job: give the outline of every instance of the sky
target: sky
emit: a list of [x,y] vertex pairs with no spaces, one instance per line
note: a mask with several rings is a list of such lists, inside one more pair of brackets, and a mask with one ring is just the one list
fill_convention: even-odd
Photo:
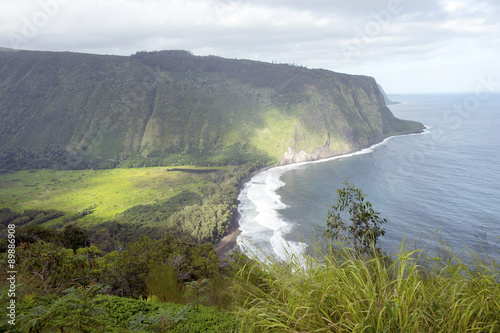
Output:
[[500,0],[255,0],[0,0],[0,46],[24,50],[68,51],[98,54],[131,55],[138,51],[188,50],[197,55],[214,55],[228,58],[249,59],[269,62],[292,63],[310,68],[322,68],[338,72],[373,76],[388,94],[460,92],[472,92],[486,80],[500,92]]

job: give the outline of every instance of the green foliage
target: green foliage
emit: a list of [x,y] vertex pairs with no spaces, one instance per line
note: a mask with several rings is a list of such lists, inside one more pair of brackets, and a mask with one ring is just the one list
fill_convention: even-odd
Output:
[[65,226],[60,235],[61,241],[64,247],[73,249],[75,251],[80,248],[84,247],[90,243],[88,233],[85,229],[74,225],[70,224]]
[[59,292],[69,287],[77,284],[88,283],[92,281],[92,274],[91,270],[94,265],[94,260],[102,254],[95,246],[77,250],[76,253],[71,249],[67,249],[54,243],[48,243],[43,241],[39,241],[31,244],[25,243],[16,248],[16,260],[19,277],[29,281],[30,285],[46,292]]
[[54,210],[26,210],[22,213],[17,213],[8,208],[0,208],[0,252],[6,251],[7,247],[6,237],[7,227],[8,224],[14,224],[18,230],[16,234],[16,239],[20,242],[33,242],[40,239],[50,241],[61,241],[60,233],[55,230],[51,230],[40,226],[39,224],[47,222],[65,215],[62,212]]
[[46,227],[39,225],[28,224],[22,226],[18,229],[19,231],[19,236],[18,238],[20,242],[27,242],[31,243],[36,241],[41,240],[54,243],[61,243],[61,234],[62,234],[61,230]]
[[172,216],[171,223],[179,228],[184,233],[189,234],[200,243],[207,242],[215,243],[226,234],[233,209],[232,205],[225,204],[211,205],[206,204],[204,205],[195,205],[187,207],[177,214]]
[[[165,292],[165,272],[173,272],[171,281],[177,284],[178,295],[175,300],[179,302],[190,301],[191,295],[182,293],[191,281],[210,281],[210,288],[201,288],[194,299],[199,310],[191,316],[202,318],[200,322],[178,323],[185,331],[202,332],[234,331],[236,318],[202,307],[201,303],[227,305],[229,301],[220,296],[220,291],[227,288],[227,281],[219,277],[220,262],[211,244],[199,244],[191,238],[176,232],[170,232],[162,238],[164,231],[155,226],[147,227],[136,221],[111,221],[91,228],[89,234],[93,240],[115,238],[121,242],[112,242],[111,248],[125,244],[119,251],[105,255],[95,247],[77,248],[87,242],[86,231],[73,223],[60,230],[33,224],[26,224],[19,228],[19,235],[24,234],[25,238],[18,248],[18,262],[23,264],[19,266],[18,279],[26,283],[27,289],[19,288],[21,297],[26,301],[24,308],[19,308],[20,314],[29,314],[45,325],[45,318],[59,315],[55,311],[61,307],[53,302],[61,297],[62,290],[95,281],[109,285],[111,293],[135,297],[148,295],[158,300],[170,292]],[[145,205],[129,212],[131,216],[147,216],[149,207],[154,213],[182,212],[185,206],[202,203],[208,215],[214,212],[210,207],[228,211],[234,209],[239,181],[261,165],[257,164],[221,171],[199,172],[193,173],[182,170],[170,171],[177,174],[185,174],[191,182],[201,178],[204,183],[196,192],[180,191],[169,200],[159,201],[149,206]],[[148,316],[159,309],[153,304],[124,311],[119,318],[109,315],[110,305],[104,302],[95,308],[107,311],[105,332],[125,332],[129,317],[141,311]],[[211,239],[221,238],[229,223],[230,214],[218,214],[215,210],[215,216],[221,218],[212,220],[217,229],[211,233]],[[138,236],[142,232],[154,234],[157,239],[144,238],[128,245],[126,240]],[[37,216],[41,212],[27,211],[26,219]],[[6,214],[18,218],[19,214],[7,209]],[[88,329],[96,332],[101,329],[97,326]],[[139,175],[149,170],[136,170]],[[118,314],[120,310],[116,308],[111,311]],[[82,180],[88,176],[82,172]],[[44,307],[35,309],[36,304]],[[62,246],[74,247],[69,249]]]
[[[43,222],[47,225],[62,224],[64,218],[68,221],[76,220],[78,224],[94,224],[112,219],[117,215],[135,206],[164,203],[182,192],[201,193],[211,178],[211,173],[190,173],[178,171],[167,171],[167,168],[144,168],[142,169],[127,169],[68,171],[47,170],[27,171],[21,171],[0,175],[0,206],[9,209],[17,214],[21,211],[38,212],[34,215],[15,216],[28,219],[25,223],[33,221],[40,225],[40,220],[34,221],[36,217],[42,213],[47,216],[56,213],[64,213],[64,217],[59,219],[54,216]],[[222,173],[233,168],[219,168],[218,172]],[[201,170],[206,168],[192,167]]]
[[64,215],[65,213],[51,209],[47,210],[26,210],[22,213],[17,213],[13,212],[10,208],[0,208],[0,224],[4,226],[11,224],[15,224],[18,226],[20,226],[28,223],[34,225],[41,224],[51,220],[56,219]]
[[194,279],[210,277],[218,272],[219,260],[211,244],[197,245],[190,239],[177,234],[167,235],[158,240],[154,240],[144,236],[138,241],[127,245],[123,251],[110,253],[99,260],[98,264],[100,268],[98,275],[99,280],[111,286],[111,293],[136,297],[152,294],[169,301],[180,301],[179,297],[182,283]]
[[47,330],[59,330],[62,332],[70,330],[72,332],[95,332],[95,329],[100,328],[102,333],[105,323],[104,319],[106,315],[99,307],[100,300],[94,297],[108,289],[98,284],[92,284],[86,287],[81,286],[77,287],[72,287],[64,291],[64,296],[57,299],[49,306],[39,305],[32,308],[29,312],[19,316],[18,321],[21,325],[21,329],[31,332],[44,332]]
[[170,264],[162,264],[152,261],[149,268],[149,272],[145,280],[148,294],[153,295],[163,302],[179,303],[182,298],[182,291],[176,269]]
[[198,311],[192,311],[189,316],[188,320],[182,321],[177,324],[173,331],[176,332],[203,333],[227,333],[238,332],[239,319],[232,313],[225,312],[213,307],[206,307],[200,305]]
[[154,314],[159,309],[160,305],[159,303],[149,302],[143,300],[107,295],[101,295],[97,298],[102,301],[100,304],[100,308],[107,313],[106,318],[108,329],[112,328],[125,330],[131,317],[140,312],[147,314]]
[[135,315],[130,319],[128,327],[131,332],[141,332],[145,331],[154,332],[160,332],[171,331],[178,323],[187,319],[191,306],[187,305],[176,311],[172,308],[162,309],[158,310],[156,314],[152,316],[146,316],[141,312]]
[[295,258],[286,263],[269,260],[265,262],[244,261],[235,277],[231,292],[237,300],[237,310],[241,319],[241,332],[470,332],[495,332],[500,330],[500,285],[498,280],[500,269],[498,263],[480,260],[467,264],[455,256],[451,261],[435,257],[429,258],[424,255],[422,250],[406,251],[403,244],[399,254],[389,257],[379,255],[359,257],[347,248],[332,253],[317,248],[315,256],[308,257],[306,261]]
[[[21,214],[10,208],[1,208],[0,217],[5,225],[12,222],[21,227],[18,236],[19,240],[31,242],[38,240],[53,241],[60,236],[59,231],[33,226],[44,218],[44,226],[59,227],[70,223],[77,227],[85,227],[91,241],[97,243],[101,250],[112,251],[118,249],[127,243],[137,241],[142,234],[157,238],[166,232],[179,232],[191,235],[198,243],[209,242],[216,243],[228,233],[231,220],[236,210],[236,204],[239,182],[251,172],[263,166],[260,162],[256,162],[238,167],[208,168],[179,168],[172,170],[161,168],[131,169],[120,169],[101,171],[67,171],[59,173],[52,170],[41,170],[34,172],[19,172],[0,176],[0,196],[16,204],[8,204],[17,209],[43,206],[56,207],[67,212],[61,220],[61,211],[25,209],[25,213]],[[59,243],[68,247],[81,246],[85,243],[83,238],[73,246],[60,238]],[[38,182],[37,187],[26,187],[22,185]],[[6,246],[6,238],[0,241],[0,249]],[[4,225],[0,225],[0,235],[7,230]],[[50,180],[56,175],[61,177],[54,181]]]
[[186,206],[188,206],[201,203],[201,196],[197,193],[196,193],[185,190],[184,191],[165,201],[149,205],[139,205],[128,209],[116,217],[117,222],[135,223],[139,224],[140,223],[148,225],[155,225],[164,224],[169,217]]
[[4,225],[5,226],[12,223],[15,220],[21,215],[12,211],[11,209],[7,208],[3,208],[1,209],[0,210],[0,224]]
[[217,272],[220,265],[220,260],[215,251],[212,244],[208,243],[204,243],[197,246],[192,249],[192,257],[193,277],[196,279],[201,279],[207,277],[213,277],[215,272]]
[[[106,320],[106,332],[129,332],[130,329],[138,330],[142,324],[142,328],[149,328],[153,331],[162,325],[162,315],[164,323],[169,317],[169,330],[175,332],[187,332],[198,333],[212,332],[216,333],[225,332],[236,332],[238,320],[234,314],[222,311],[212,307],[207,307],[200,305],[198,311],[192,311],[193,306],[189,304],[184,305],[164,303],[159,303],[147,301],[107,295],[100,295],[98,299],[107,300],[100,303],[99,308],[103,310],[107,313]],[[136,326],[134,328],[130,325],[133,320]],[[177,321],[174,326],[173,321]]]
[[160,238],[163,233],[156,227],[150,226],[146,226],[141,223],[137,224],[127,223],[121,223],[114,221],[107,221],[89,228],[89,236],[93,242],[103,251],[110,252],[120,250],[125,244],[137,242],[142,236],[147,236],[153,238]]
[[186,283],[185,297],[189,299],[195,303],[196,309],[198,312],[200,302],[202,302],[208,298],[206,294],[210,287],[209,279],[203,279],[201,280],[197,280]]
[[[208,332],[235,332],[239,321],[234,314],[222,311],[213,307],[207,307],[200,305],[198,311],[192,311],[193,305],[181,305],[148,301],[101,294],[106,289],[96,285],[68,289],[62,297],[56,297],[46,294],[37,295],[34,302],[20,301],[16,307],[17,315],[16,328],[9,327],[5,321],[0,322],[0,331],[21,332],[61,332],[90,332],[94,333],[101,332],[123,333],[140,331],[153,332],[166,328],[170,331],[177,332],[203,333]],[[0,303],[3,305],[8,293],[0,291]]]
[[[28,223],[21,226],[16,234],[17,243],[33,243],[39,241],[43,241],[53,243],[56,245],[72,249],[75,251],[78,249],[89,245],[90,241],[87,230],[72,224],[67,225],[61,230],[46,227],[39,225]],[[0,252],[5,252],[6,248],[0,248]],[[1,232],[5,234],[5,231]]]
[[[379,217],[379,213],[373,210],[371,202],[365,201],[366,195],[362,191],[346,181],[344,188],[337,190],[337,204],[332,207],[332,211],[328,211],[327,229],[324,235],[330,238],[339,240],[342,242],[351,243],[356,253],[366,252],[376,245],[377,238],[385,234],[385,230],[381,229],[380,225],[388,221]],[[346,222],[344,215],[351,222]]]
[[[0,214],[6,223],[1,230],[0,235],[6,235],[7,224],[11,223],[16,225],[18,231],[16,233],[16,239],[18,243],[32,243],[40,240],[49,242],[75,250],[82,247],[89,245],[89,239],[88,232],[82,228],[69,223],[63,230],[52,229],[37,224],[41,220],[45,221],[62,216],[63,214],[59,212],[28,210],[21,214],[13,213],[10,209],[6,208],[1,210]],[[0,252],[6,252],[6,241],[0,242]],[[4,241],[8,238],[4,236]]]
[[[144,237],[136,243],[128,244],[122,252],[113,252],[104,256],[96,247],[80,248],[75,252],[52,243],[40,241],[30,244],[25,243],[17,248],[18,255],[17,280],[27,283],[16,287],[19,302],[18,317],[24,321],[23,332],[29,330],[42,332],[61,329],[78,332],[125,332],[131,317],[141,312],[145,318],[154,318],[148,321],[152,328],[164,326],[171,328],[175,318],[166,315],[166,311],[170,313],[178,313],[178,309],[160,308],[160,301],[170,301],[181,302],[195,300],[207,324],[190,324],[186,327],[196,326],[197,331],[217,331],[216,327],[228,327],[236,318],[220,313],[205,314],[206,309],[199,305],[217,299],[210,292],[213,288],[199,288],[194,300],[189,293],[183,294],[185,282],[188,290],[195,285],[189,283],[198,279],[205,282],[210,277],[216,277],[219,272],[219,261],[211,244],[197,245],[188,239],[175,235],[168,235],[159,240],[154,240]],[[104,290],[124,296],[133,296],[148,295],[157,302],[145,302],[109,296],[96,295]],[[6,291],[6,279],[2,279],[1,291]],[[0,304],[5,304],[6,296],[1,292]],[[101,285],[94,285],[93,281],[110,285],[104,289]],[[155,315],[160,310],[160,316]]]

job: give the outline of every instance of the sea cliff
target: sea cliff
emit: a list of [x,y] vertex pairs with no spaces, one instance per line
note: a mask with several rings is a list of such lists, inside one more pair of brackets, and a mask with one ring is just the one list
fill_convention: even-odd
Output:
[[424,128],[422,124],[395,118],[385,104],[383,95],[372,77],[343,74],[321,69],[312,69],[286,64],[273,64],[255,61],[227,59],[211,56],[196,56],[186,51],[139,52],[131,56],[92,55],[67,52],[0,51],[0,169],[9,170],[28,168],[103,168],[166,165],[235,165],[258,161],[267,165],[285,164],[329,157],[361,149],[392,135],[419,132]]

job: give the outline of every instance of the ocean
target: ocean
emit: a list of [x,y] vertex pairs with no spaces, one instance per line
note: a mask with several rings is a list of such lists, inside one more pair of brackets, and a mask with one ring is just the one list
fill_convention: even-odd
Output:
[[500,258],[500,94],[484,93],[437,95],[407,95],[389,96],[402,103],[388,106],[397,118],[421,121],[427,128],[423,134],[394,136],[374,146],[355,153],[325,160],[272,168],[255,175],[242,189],[239,195],[240,231],[238,245],[240,249],[261,258],[269,256],[286,261],[291,255],[299,256],[307,252],[315,241],[320,241],[325,230],[328,211],[337,201],[337,191],[347,180],[363,191],[373,206],[388,223],[382,224],[387,233],[379,239],[378,245],[388,254],[397,253],[403,241],[410,248],[425,248],[429,252],[440,251],[444,242],[458,252],[471,250]]

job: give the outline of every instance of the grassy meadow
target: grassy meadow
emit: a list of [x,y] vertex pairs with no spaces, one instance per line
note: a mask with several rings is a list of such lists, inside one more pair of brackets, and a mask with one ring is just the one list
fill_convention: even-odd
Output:
[[[114,169],[104,170],[70,170],[66,171],[46,170],[34,170],[14,172],[0,175],[0,207],[9,208],[17,212],[29,209],[54,209],[72,214],[77,213],[85,209],[91,209],[93,213],[82,218],[81,222],[95,223],[110,219],[128,209],[138,205],[152,204],[158,201],[166,200],[185,190],[199,193],[211,183],[210,173],[195,173],[179,171],[170,171],[165,167],[153,167],[149,168]],[[216,168],[222,171],[231,169],[229,166]],[[189,169],[204,170],[209,168],[200,168],[189,167]]]

